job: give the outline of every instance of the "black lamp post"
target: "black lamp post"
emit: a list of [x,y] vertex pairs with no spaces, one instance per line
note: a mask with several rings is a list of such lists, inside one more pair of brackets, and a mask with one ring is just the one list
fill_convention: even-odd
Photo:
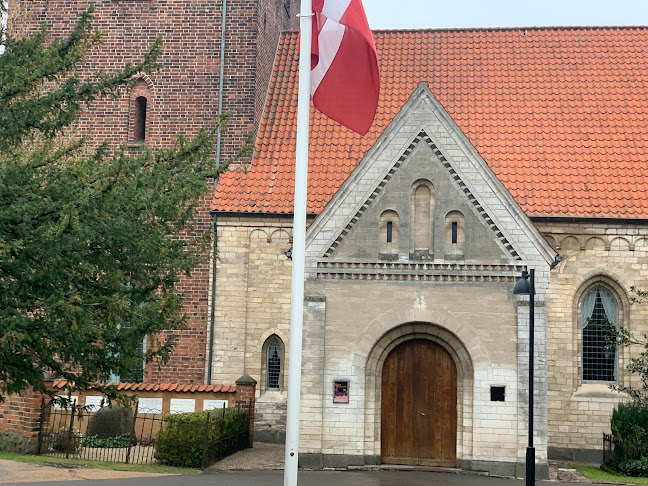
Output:
[[534,302],[535,298],[534,275],[534,269],[530,269],[530,273],[523,271],[521,277],[516,283],[513,290],[513,294],[529,295],[529,394],[529,408],[528,431],[528,445],[526,453],[526,486],[535,486],[535,449],[533,445],[533,424],[534,390]]

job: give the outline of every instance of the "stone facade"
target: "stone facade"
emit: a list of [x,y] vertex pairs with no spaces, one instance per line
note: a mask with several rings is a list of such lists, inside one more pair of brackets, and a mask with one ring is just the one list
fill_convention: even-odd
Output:
[[[617,301],[619,312],[619,325],[639,334],[648,331],[648,307],[638,304],[630,305],[630,286],[645,288],[648,275],[648,224],[619,221],[566,222],[539,220],[535,224],[563,259],[551,272],[551,282],[547,299],[548,329],[547,361],[548,365],[548,404],[549,450],[552,457],[596,461],[601,459],[601,442],[603,433],[609,433],[611,411],[620,398],[619,394],[609,389],[608,383],[583,381],[582,376],[582,351],[581,310],[584,293],[595,285],[602,285],[611,290]],[[625,349],[618,356],[619,383],[628,384],[631,379],[625,369],[629,361],[631,350]]]

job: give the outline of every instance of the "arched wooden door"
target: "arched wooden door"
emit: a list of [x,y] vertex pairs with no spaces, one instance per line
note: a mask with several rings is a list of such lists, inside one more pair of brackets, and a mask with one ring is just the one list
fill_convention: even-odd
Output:
[[396,464],[450,466],[456,466],[457,408],[457,372],[455,363],[450,354],[441,346],[429,340],[411,340],[397,346],[388,356],[383,365],[382,380],[381,447],[381,459],[383,463]]

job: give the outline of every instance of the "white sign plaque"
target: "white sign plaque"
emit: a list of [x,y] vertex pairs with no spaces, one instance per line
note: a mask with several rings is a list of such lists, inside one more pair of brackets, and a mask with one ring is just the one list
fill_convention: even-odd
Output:
[[203,400],[203,411],[227,408],[228,406],[228,401],[226,400],[216,400],[207,399]]
[[170,399],[170,414],[180,413],[195,412],[195,399]]
[[103,396],[86,396],[85,405],[87,411],[91,412],[95,412],[104,406],[108,405],[108,399]]
[[158,414],[162,413],[163,398],[139,398],[138,403],[138,413],[153,413]]
[[[67,409],[71,409],[72,403],[76,403],[78,406],[78,396],[70,396],[70,397],[62,395],[57,395],[57,399],[58,398],[66,400],[69,400],[68,404]],[[54,408],[57,409],[62,409],[61,403],[58,399],[55,403]]]

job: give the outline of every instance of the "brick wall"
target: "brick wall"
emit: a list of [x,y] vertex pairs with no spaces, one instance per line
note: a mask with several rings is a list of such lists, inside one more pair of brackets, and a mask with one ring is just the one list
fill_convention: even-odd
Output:
[[[126,63],[139,60],[158,35],[163,38],[162,70],[146,78],[147,105],[146,142],[151,147],[165,147],[172,143],[178,133],[193,135],[203,126],[215,124],[218,118],[218,99],[221,40],[221,2],[167,0],[132,0],[126,1],[96,0],[95,26],[104,34],[103,43],[92,53],[83,69],[87,71],[117,68]],[[255,134],[265,95],[279,30],[296,21],[294,16],[288,16],[281,0],[229,0],[227,14],[223,107],[232,117],[222,141],[222,158],[233,154],[248,134]],[[209,320],[209,300],[210,264],[203,263],[178,285],[178,290],[185,292],[189,324],[187,329],[175,332],[177,347],[168,364],[160,367],[156,364],[147,366],[147,380],[154,382],[171,381],[189,384],[204,382]],[[66,35],[73,26],[79,12],[88,7],[89,0],[10,0],[10,29],[14,35],[25,35],[47,24],[54,36]],[[80,127],[93,126],[93,138],[97,143],[106,140],[113,145],[132,143],[134,93],[125,92],[117,99],[106,99],[97,102],[84,114]],[[214,183],[208,182],[208,192],[197,211],[195,237],[211,229],[209,207]],[[144,89],[141,82],[135,89]]]
[[5,433],[16,434],[28,437],[36,437],[38,433],[38,428],[40,413],[41,401],[43,397],[41,393],[28,389],[22,393],[5,397],[5,401],[0,404],[0,433]]

